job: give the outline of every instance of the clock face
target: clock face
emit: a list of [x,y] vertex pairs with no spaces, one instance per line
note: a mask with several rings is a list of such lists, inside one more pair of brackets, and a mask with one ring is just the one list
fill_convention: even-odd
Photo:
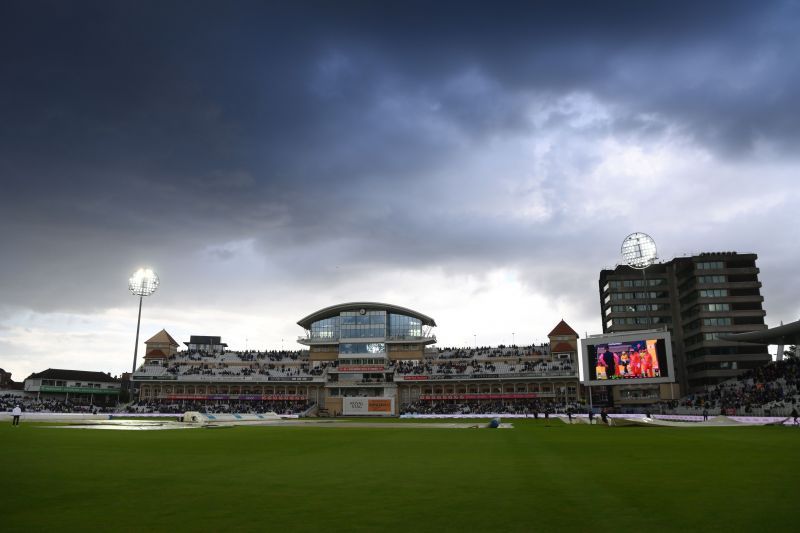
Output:
[[359,310],[359,312],[361,315],[365,315],[366,314],[366,310],[362,308],[362,309]]

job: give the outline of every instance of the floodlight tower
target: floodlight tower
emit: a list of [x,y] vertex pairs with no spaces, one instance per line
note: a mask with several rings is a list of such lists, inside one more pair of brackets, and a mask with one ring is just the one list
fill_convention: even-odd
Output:
[[[139,304],[134,354],[133,362],[132,375],[135,371],[138,351],[138,342],[140,327],[142,303],[143,297],[152,295],[157,289],[160,283],[159,278],[155,272],[149,268],[140,268],[129,278],[129,289],[133,295],[140,297]],[[131,376],[131,384],[133,382]]]
[[650,236],[644,233],[636,232],[627,236],[624,240],[621,247],[621,255],[626,264],[632,268],[642,271],[644,288],[646,299],[646,316],[650,320],[650,293],[646,277],[646,269],[656,261],[657,257],[657,250],[655,242]]

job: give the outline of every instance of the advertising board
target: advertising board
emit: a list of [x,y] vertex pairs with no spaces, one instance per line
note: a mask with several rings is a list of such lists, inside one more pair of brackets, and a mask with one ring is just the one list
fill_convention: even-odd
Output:
[[372,397],[344,397],[342,403],[342,414],[346,416],[394,416],[394,398]]

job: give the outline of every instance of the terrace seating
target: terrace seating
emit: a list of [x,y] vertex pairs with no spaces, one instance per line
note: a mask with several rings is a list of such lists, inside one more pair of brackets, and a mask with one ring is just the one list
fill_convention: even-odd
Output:
[[401,376],[410,374],[419,375],[428,375],[434,378],[438,376],[458,376],[469,377],[475,375],[492,374],[508,376],[521,373],[530,374],[537,374],[542,376],[555,375],[560,376],[575,375],[577,371],[570,360],[546,361],[523,361],[519,357],[516,363],[506,361],[450,359],[427,361],[405,361],[395,362],[389,367],[394,369],[396,375]]
[[714,410],[726,412],[733,410],[740,414],[766,414],[767,410],[773,414],[778,413],[782,417],[796,407],[800,408],[800,361],[792,358],[781,361],[773,362],[726,381],[710,387],[706,391],[689,395],[680,400],[669,404],[670,409],[677,413],[708,410],[711,414]]

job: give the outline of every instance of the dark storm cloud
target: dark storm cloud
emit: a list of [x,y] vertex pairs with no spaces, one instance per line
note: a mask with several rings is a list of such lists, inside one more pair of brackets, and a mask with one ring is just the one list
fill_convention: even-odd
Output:
[[[235,250],[223,244],[251,237],[287,279],[302,274],[308,283],[329,283],[334,266],[357,258],[361,265],[421,266],[435,264],[487,267],[521,263],[572,236],[567,211],[558,206],[538,224],[483,212],[494,175],[459,182],[451,166],[495,140],[522,134],[536,136],[568,125],[576,116],[568,110],[550,112],[543,123],[534,123],[527,108],[532,100],[546,106],[571,93],[589,94],[615,112],[599,129],[637,137],[660,135],[669,128],[677,128],[711,151],[744,158],[758,141],[767,141],[784,154],[796,149],[800,129],[792,111],[798,108],[798,11],[796,3],[726,2],[530,3],[305,3],[301,4],[120,2],[72,3],[18,2],[0,6],[0,174],[5,192],[0,200],[5,220],[0,246],[14,251],[2,267],[18,282],[7,290],[5,303],[39,308],[105,306],[122,300],[107,293],[119,275],[146,256],[178,269],[198,250],[211,246],[209,258],[235,262]],[[553,206],[564,163],[553,163],[534,187]],[[569,154],[571,168],[589,168],[595,156],[576,150]],[[80,272],[101,289],[86,298],[87,282],[73,273]]]

